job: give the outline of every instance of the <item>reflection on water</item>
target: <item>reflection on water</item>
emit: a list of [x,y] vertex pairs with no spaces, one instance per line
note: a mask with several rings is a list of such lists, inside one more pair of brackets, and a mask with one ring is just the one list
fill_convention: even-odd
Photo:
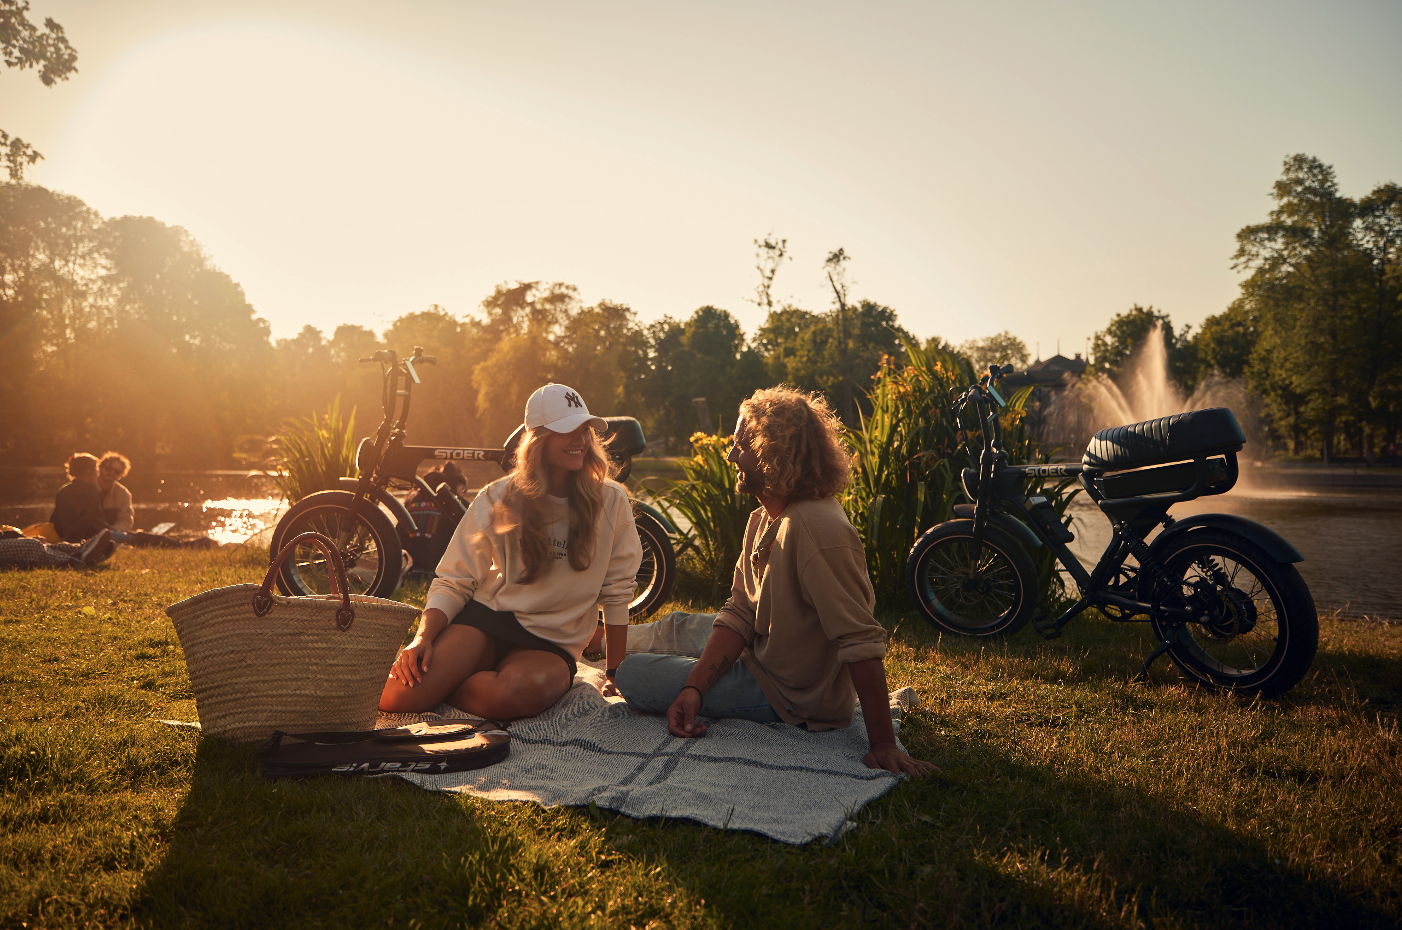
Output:
[[200,517],[196,522],[206,525],[202,533],[221,543],[239,543],[261,533],[273,523],[282,508],[283,502],[281,498],[242,499],[225,498],[225,499],[202,502]]
[[[1205,513],[1230,513],[1259,523],[1282,535],[1305,557],[1296,567],[1309,586],[1320,612],[1337,608],[1350,615],[1402,621],[1402,533],[1402,491],[1391,489],[1330,489],[1324,493],[1292,491],[1254,492],[1249,488],[1175,505],[1169,514],[1177,519]],[[1107,519],[1081,494],[1068,510],[1077,519],[1072,528],[1078,539],[1069,546],[1087,566],[1096,562],[1108,544],[1111,534]]]

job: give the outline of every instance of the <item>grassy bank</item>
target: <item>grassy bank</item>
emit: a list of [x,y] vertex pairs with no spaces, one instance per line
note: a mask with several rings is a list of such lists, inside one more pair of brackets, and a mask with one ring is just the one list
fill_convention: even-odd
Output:
[[273,783],[260,779],[251,751],[157,722],[195,717],[188,679],[164,606],[201,589],[260,578],[265,552],[124,551],[99,571],[0,571],[0,821],[0,926],[441,926],[445,925],[655,927],[926,925],[1205,926],[1394,926],[1402,917],[1402,804],[1398,720],[1402,697],[1402,628],[1326,619],[1312,676],[1282,701],[1256,702],[1188,689],[1161,663],[1148,687],[1127,683],[1149,645],[1146,629],[1085,621],[1051,644],[1026,631],[1004,644],[936,638],[918,620],[895,617],[887,666],[892,687],[913,684],[926,703],[906,719],[906,743],[943,769],[936,779],[902,785],[858,816],[860,828],[833,846],[787,847],[756,837],[692,826],[431,794],[394,780]]

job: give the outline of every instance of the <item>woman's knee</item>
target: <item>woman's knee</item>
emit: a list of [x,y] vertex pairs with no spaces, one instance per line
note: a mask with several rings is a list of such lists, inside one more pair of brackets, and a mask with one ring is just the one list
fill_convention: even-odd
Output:
[[514,719],[538,714],[554,706],[569,689],[571,681],[567,666],[560,662],[558,669],[549,665],[511,668],[498,671],[492,690],[499,715]]

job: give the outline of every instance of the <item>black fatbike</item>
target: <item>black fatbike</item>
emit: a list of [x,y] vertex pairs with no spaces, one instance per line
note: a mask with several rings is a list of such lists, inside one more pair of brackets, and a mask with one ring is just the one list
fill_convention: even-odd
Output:
[[[334,540],[344,560],[351,593],[390,597],[410,565],[430,575],[467,508],[446,483],[434,490],[417,474],[421,462],[496,462],[509,473],[525,428],[519,427],[500,449],[406,445],[405,436],[413,385],[421,383],[416,367],[437,363],[417,345],[412,356],[401,358],[392,350],[381,350],[361,362],[381,364],[383,418],[374,437],[363,438],[355,454],[358,477],[341,477],[340,488],[307,495],[287,510],[275,526],[269,547],[277,554],[285,542],[312,530]],[[677,574],[672,539],[678,532],[664,515],[646,502],[632,499],[634,517],[643,553],[629,616],[647,616],[669,598]],[[284,561],[276,583],[284,594],[310,595],[330,592],[325,556],[316,546],[302,546]],[[633,417],[605,417],[604,449],[620,469],[617,480],[626,480],[634,457],[647,445],[641,425]],[[418,489],[420,499],[433,501],[433,533],[422,531],[428,523],[421,512],[417,520],[391,488]]]
[[[1102,430],[1094,434],[1080,464],[1009,465],[1001,436],[1000,411],[1006,405],[995,384],[1013,368],[996,366],[954,401],[960,425],[970,407],[977,413],[981,446],[977,468],[963,468],[960,482],[972,504],[955,505],[956,518],[931,528],[917,540],[906,562],[909,591],[925,620],[944,631],[975,636],[1011,634],[1032,620],[1039,635],[1054,640],[1074,617],[1092,606],[1113,621],[1150,623],[1159,642],[1140,667],[1139,678],[1165,653],[1188,677],[1206,686],[1273,697],[1301,681],[1317,650],[1318,624],[1315,602],[1294,565],[1304,559],[1286,539],[1262,525],[1231,514],[1202,514],[1178,521],[1168,515],[1171,505],[1231,490],[1238,478],[1237,456],[1246,439],[1233,413],[1228,408],[1208,408]],[[1047,496],[1024,494],[1029,480],[1056,479],[1077,483],[1113,526],[1111,541],[1095,567],[1088,572],[1067,546],[1075,537]],[[1040,586],[1030,551],[1048,547],[1078,589],[1079,599],[1059,617],[1033,616]]]

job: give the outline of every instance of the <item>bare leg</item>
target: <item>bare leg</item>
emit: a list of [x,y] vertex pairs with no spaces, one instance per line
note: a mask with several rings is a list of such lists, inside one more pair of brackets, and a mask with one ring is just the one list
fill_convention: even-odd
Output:
[[495,670],[482,670],[471,676],[445,698],[448,703],[469,713],[489,719],[508,721],[536,715],[555,705],[571,686],[572,680],[568,666],[560,656],[550,652],[522,648],[514,650],[501,661]]
[[471,676],[494,667],[496,660],[495,648],[492,638],[477,628],[462,624],[447,626],[434,641],[428,671],[412,689],[393,677],[388,677],[379,705],[380,710],[393,713],[420,713],[434,708]]

